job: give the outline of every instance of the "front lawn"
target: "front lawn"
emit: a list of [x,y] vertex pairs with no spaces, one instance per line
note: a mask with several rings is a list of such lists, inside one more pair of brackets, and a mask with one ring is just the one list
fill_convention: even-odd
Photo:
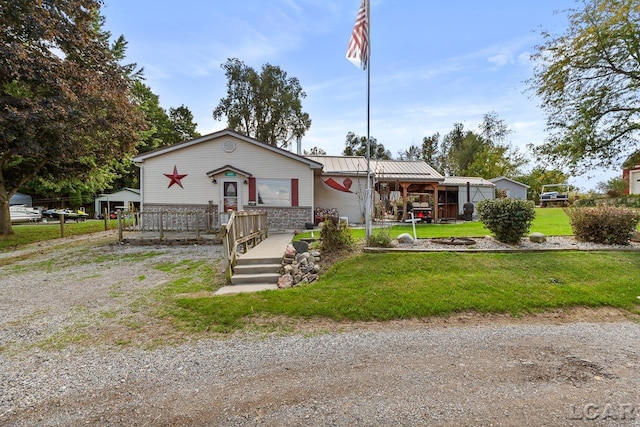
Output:
[[[484,227],[482,223],[478,221],[466,222],[461,221],[456,223],[434,224],[416,224],[416,237],[421,238],[450,237],[479,237],[492,234],[489,230]],[[572,235],[573,233],[569,222],[569,218],[562,208],[535,208],[536,215],[531,228],[529,232],[540,232],[549,236]],[[388,229],[392,239],[403,233],[408,233],[413,235],[413,228],[411,224],[403,225],[395,225],[391,227],[381,227],[374,223],[373,232],[381,228]],[[365,231],[362,227],[352,229],[352,236],[356,239],[364,239],[365,235]],[[296,239],[312,237],[311,231],[296,235]],[[320,230],[314,230],[313,237],[315,237],[319,237]]]
[[311,319],[374,321],[444,316],[459,312],[508,313],[517,316],[551,309],[577,306],[596,307],[609,306],[640,313],[640,252],[562,252],[558,253],[512,253],[506,254],[470,253],[408,253],[361,254],[336,263],[316,283],[287,290],[202,298],[179,298],[173,316],[196,330],[232,331],[252,324],[256,318],[262,319],[277,316]]
[[[14,234],[9,236],[0,236],[0,251],[17,246],[42,241],[61,238],[60,227],[60,223],[55,223],[47,223],[16,225],[12,227]],[[88,220],[77,223],[68,221],[65,225],[65,237],[92,233],[104,231],[104,220]],[[117,220],[109,220],[109,228],[113,229],[117,228]]]

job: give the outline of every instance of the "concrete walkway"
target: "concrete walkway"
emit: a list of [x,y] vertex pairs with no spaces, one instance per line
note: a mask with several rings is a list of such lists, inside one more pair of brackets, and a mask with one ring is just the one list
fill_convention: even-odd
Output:
[[[261,264],[263,260],[281,260],[284,255],[287,245],[293,240],[293,233],[286,232],[284,233],[275,233],[271,234],[264,240],[254,247],[248,250],[247,253],[239,255],[239,263],[248,264]],[[258,284],[241,284],[226,286],[216,290],[215,295],[225,295],[252,292],[257,292],[267,290],[277,290],[277,283],[260,283]]]

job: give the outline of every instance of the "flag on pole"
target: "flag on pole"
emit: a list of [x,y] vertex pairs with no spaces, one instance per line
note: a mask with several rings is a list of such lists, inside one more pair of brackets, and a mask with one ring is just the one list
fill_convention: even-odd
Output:
[[365,70],[367,69],[369,61],[369,53],[370,48],[369,41],[369,0],[362,0],[360,8],[358,12],[345,57],[356,66]]

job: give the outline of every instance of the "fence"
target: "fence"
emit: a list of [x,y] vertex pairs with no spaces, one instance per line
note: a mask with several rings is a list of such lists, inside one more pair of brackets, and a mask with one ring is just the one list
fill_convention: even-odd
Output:
[[237,251],[239,246],[245,254],[249,245],[254,246],[267,237],[268,233],[267,216],[266,212],[254,211],[249,212],[232,212],[230,215],[226,224],[222,224],[220,233],[222,237],[224,255],[226,264],[225,273],[227,284],[231,284],[231,278],[237,259]]

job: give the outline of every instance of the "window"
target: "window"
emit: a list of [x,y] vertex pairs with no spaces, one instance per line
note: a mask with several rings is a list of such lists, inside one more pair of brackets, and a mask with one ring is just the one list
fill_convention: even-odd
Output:
[[291,179],[256,179],[257,191],[257,205],[274,206],[292,206],[292,200]]

